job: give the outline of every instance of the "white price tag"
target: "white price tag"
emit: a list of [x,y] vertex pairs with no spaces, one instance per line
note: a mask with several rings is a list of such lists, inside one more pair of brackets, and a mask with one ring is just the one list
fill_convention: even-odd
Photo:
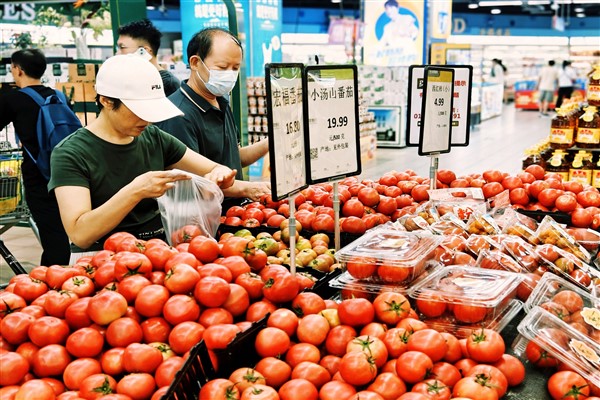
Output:
[[359,134],[357,114],[358,107],[356,66],[311,66],[306,68],[306,94],[308,121],[308,141],[309,153],[308,166],[310,183],[315,183],[346,176],[358,175],[361,171]]
[[452,123],[452,110],[454,83],[454,71],[450,69],[437,67],[426,67],[423,93],[422,120],[419,144],[419,155],[425,155],[445,153],[450,152],[450,147]]

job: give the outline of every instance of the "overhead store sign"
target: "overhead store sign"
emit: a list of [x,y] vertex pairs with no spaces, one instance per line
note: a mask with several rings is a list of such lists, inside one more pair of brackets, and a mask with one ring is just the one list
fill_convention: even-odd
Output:
[[248,76],[261,76],[264,71],[265,64],[280,62],[282,58],[281,43],[282,21],[282,0],[238,0],[244,11],[244,22],[246,34],[246,47],[249,53],[247,58],[248,72]]
[[[443,67],[454,70],[454,84],[452,118],[452,146],[468,146],[470,134],[471,102],[471,92],[473,67],[469,65],[461,66],[446,66]],[[407,146],[418,146],[420,142],[421,123],[423,119],[422,110],[422,101],[425,78],[425,66],[411,66],[409,69],[409,87],[407,111],[407,138],[406,142]]]
[[452,0],[437,0],[430,3],[431,33],[431,37],[437,39],[445,39],[450,36],[452,28]]
[[5,23],[29,23],[35,19],[36,12],[34,3],[7,3],[0,5],[0,22]]
[[420,64],[424,62],[423,46],[426,26],[424,15],[424,7],[427,2],[419,1],[364,1],[364,16],[365,26],[364,39],[365,65],[396,66],[406,66],[414,64]]
[[[196,0],[182,0],[180,4],[181,24],[182,41],[184,53],[190,40],[195,34],[203,29],[208,28],[216,27],[228,29],[228,14],[226,6],[221,0],[203,0],[199,2]],[[187,54],[184,58],[184,62],[188,63]]]

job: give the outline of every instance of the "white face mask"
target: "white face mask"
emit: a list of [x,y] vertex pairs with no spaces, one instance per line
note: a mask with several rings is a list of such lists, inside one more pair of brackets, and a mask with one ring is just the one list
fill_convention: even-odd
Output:
[[208,82],[204,82],[197,69],[196,72],[198,78],[202,81],[209,92],[218,97],[223,96],[231,92],[237,81],[238,77],[239,71],[229,70],[222,70],[208,69],[208,68],[201,59],[202,63],[209,72],[209,77]]

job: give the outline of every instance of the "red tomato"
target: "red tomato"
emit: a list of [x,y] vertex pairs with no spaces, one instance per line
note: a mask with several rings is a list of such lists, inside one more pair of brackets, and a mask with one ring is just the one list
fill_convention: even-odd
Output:
[[401,320],[408,316],[410,309],[410,304],[404,295],[396,292],[382,292],[374,299],[373,303],[376,319],[389,325],[396,325]]
[[327,336],[325,343],[326,348],[328,353],[337,356],[341,357],[346,353],[346,349],[349,342],[353,340],[357,335],[356,330],[350,326],[346,325],[339,325],[330,329]]
[[3,318],[0,323],[0,334],[9,344],[18,345],[25,342],[29,339],[28,332],[30,325],[34,322],[35,318],[33,316],[23,312],[16,312],[9,314]]
[[133,343],[125,348],[123,355],[123,366],[126,372],[138,372],[153,373],[163,361],[163,357],[160,350],[147,344]]
[[438,332],[432,329],[425,329],[414,332],[409,338],[407,344],[407,351],[419,351],[427,355],[434,362],[440,361],[444,356],[448,350],[448,346],[443,336]]
[[523,187],[518,187],[511,190],[510,189],[509,196],[511,204],[516,205],[524,205],[522,206],[528,205],[530,201],[529,196],[526,190],[527,189],[521,188]]
[[144,287],[140,290],[135,300],[135,310],[141,315],[147,317],[154,317],[162,315],[163,308],[170,296],[168,289],[166,287],[159,285],[153,284]]
[[291,301],[295,298],[299,291],[299,284],[295,277],[290,274],[282,274],[267,279],[263,288],[263,294],[266,299],[271,301],[274,303],[282,303]]
[[268,327],[262,329],[258,334],[255,341],[255,347],[258,354],[262,357],[275,357],[283,354],[290,348],[290,338],[283,330],[273,327]]
[[251,304],[248,308],[246,312],[246,320],[252,322],[258,321],[268,314],[273,312],[278,308],[274,304],[269,301],[265,299]]
[[[244,258],[240,255],[225,256],[224,258],[219,260],[218,263],[226,267],[231,271],[232,275],[232,282],[240,275],[251,271],[250,267]],[[242,254],[244,254],[243,251],[246,251],[244,246],[244,250],[242,250]],[[228,239],[227,243],[230,241]]]
[[484,306],[474,305],[463,303],[459,304],[453,304],[452,311],[457,321],[467,323],[476,323],[484,320],[488,312],[488,308]]
[[576,227],[588,228],[591,224],[593,220],[593,216],[589,210],[584,208],[578,208],[573,210],[571,214],[571,224]]
[[88,357],[90,358],[98,356],[102,350],[104,343],[104,338],[102,334],[95,329],[87,327],[86,328],[82,328],[74,332],[67,338],[66,345],[67,351],[76,358],[81,358]]
[[443,382],[439,380],[433,379],[428,379],[414,385],[411,391],[413,392],[425,394],[431,397],[431,399],[441,400],[442,399],[450,399],[451,395],[451,389]]
[[77,300],[78,296],[73,292],[61,290],[61,291],[51,290],[45,295],[44,308],[47,314],[59,318],[64,318],[67,307]]
[[[346,217],[354,216],[360,218],[364,215],[364,205],[358,198],[352,198],[346,201],[342,207],[342,215]],[[377,195],[377,202],[379,199],[379,195],[375,190],[375,194]],[[316,217],[314,222],[318,221],[318,216]]]
[[346,349],[346,353],[357,351],[361,351],[367,355],[375,364],[376,368],[381,368],[387,361],[388,357],[388,353],[386,345],[381,339],[374,337],[363,335],[361,335],[348,342]]
[[124,372],[123,361],[124,348],[120,347],[116,347],[108,350],[103,353],[100,359],[101,366],[102,368],[102,372],[112,376],[116,376],[120,375]]
[[548,381],[547,387],[552,398],[556,400],[560,399],[569,400],[582,400],[588,397],[590,393],[590,389],[589,386],[583,377],[576,373],[571,371],[560,371],[553,374]]
[[163,269],[167,272],[175,265],[181,263],[187,264],[195,268],[197,268],[200,264],[200,263],[193,254],[186,252],[181,252],[174,254],[169,258],[165,264],[165,268]]
[[182,355],[189,350],[202,339],[205,329],[201,324],[192,321],[188,321],[179,324],[172,329],[169,335],[168,343],[173,351],[178,355]]
[[359,217],[353,216],[349,216],[342,221],[341,227],[342,231],[353,234],[361,235],[366,231],[367,227],[364,221]]
[[99,325],[106,325],[124,315],[127,310],[127,301],[120,293],[105,290],[92,297],[88,305],[87,313],[91,320]]
[[281,308],[274,311],[269,317],[267,321],[267,326],[271,327],[275,327],[280,329],[284,331],[288,336],[292,337],[296,332],[298,326],[299,320],[296,314],[292,310]]
[[17,400],[25,400],[29,399],[44,400],[54,400],[56,397],[53,387],[48,383],[40,379],[33,379],[23,383],[15,394],[14,399]]
[[118,383],[116,390],[117,393],[127,395],[133,399],[146,399],[152,396],[156,388],[156,384],[153,376],[147,373],[133,373],[123,377]]
[[50,316],[46,316],[37,319],[31,323],[28,330],[28,334],[31,341],[39,347],[43,347],[50,344],[60,344],[65,342],[69,334],[69,329],[68,325],[65,321],[55,317]]
[[318,391],[316,387],[309,381],[305,379],[292,379],[282,385],[279,389],[278,393],[281,400],[318,400]]
[[62,375],[67,365],[70,363],[71,359],[66,349],[62,345],[54,344],[50,344],[39,349],[33,357],[32,364],[32,369],[35,375],[39,377],[46,377],[58,375]]
[[285,360],[293,369],[302,362],[320,363],[321,356],[319,348],[312,344],[308,343],[298,343],[291,346],[287,352],[285,356]]
[[362,298],[356,298],[354,299],[346,299],[341,302],[338,308],[338,313],[341,323],[355,327],[359,326],[363,326],[373,321],[375,314],[375,310],[373,304],[367,300]]
[[600,195],[597,191],[591,190],[583,190],[577,194],[577,201],[583,208],[590,207],[600,207]]
[[503,354],[500,360],[496,361],[493,366],[499,369],[505,376],[507,380],[508,386],[512,387],[518,385],[525,380],[525,368],[522,362],[517,358],[511,355],[507,354]]
[[466,377],[459,380],[454,387],[452,393],[453,397],[462,397],[481,400],[498,400],[498,394],[496,390],[488,380],[484,377]]
[[427,374],[433,367],[433,362],[430,357],[425,354],[418,351],[406,351],[399,356],[396,363],[396,374],[405,382],[414,384],[426,378]]
[[264,376],[254,369],[250,368],[239,368],[233,371],[229,377],[229,380],[236,383],[238,390],[243,393],[246,389],[255,385],[266,385],[266,380]]
[[380,200],[380,196],[376,189],[368,187],[364,187],[358,191],[357,197],[360,202],[364,205],[370,207],[374,207],[378,204]]
[[31,277],[26,277],[23,279],[21,279],[15,283],[14,289],[13,293],[18,296],[22,297],[25,301],[29,303],[48,291],[48,287],[45,282],[41,280],[35,279]]
[[345,382],[339,381],[330,381],[321,387],[319,394],[319,398],[322,400],[336,400],[347,399],[356,394],[356,389],[351,385]]
[[365,279],[370,277],[374,274],[377,267],[377,262],[375,259],[366,257],[353,256],[346,264],[346,268],[351,276],[357,279]]
[[255,369],[264,376],[268,385],[275,388],[279,387],[290,379],[292,369],[286,362],[274,357],[264,357],[256,364]]
[[438,362],[434,364],[430,374],[430,377],[438,380],[442,382],[446,385],[451,388],[462,378],[462,376],[458,368],[451,364],[446,362]]
[[353,351],[344,355],[339,365],[339,372],[344,381],[355,386],[366,385],[373,381],[377,375],[377,368],[373,360],[365,352],[359,351]]
[[84,276],[79,275],[67,279],[61,287],[62,291],[69,291],[73,293],[79,297],[83,297],[90,296],[94,293],[95,289],[95,285],[91,278]]
[[328,320],[323,316],[319,314],[309,314],[300,319],[296,334],[300,342],[309,343],[319,347],[326,339],[330,328]]
[[163,307],[163,313],[165,320],[172,325],[176,325],[182,322],[189,321],[197,321],[200,315],[200,307],[197,303],[194,298],[183,294],[176,294],[169,298]]
[[397,358],[401,354],[407,351],[407,344],[410,337],[412,333],[408,332],[403,328],[392,328],[387,331],[382,339],[387,349],[390,358]]
[[493,363],[500,360],[505,350],[505,346],[504,341],[498,332],[490,329],[480,329],[472,332],[467,339],[466,346],[468,353],[473,360],[483,363]]
[[504,190],[504,187],[498,182],[487,182],[489,183],[484,184],[482,188],[481,188],[486,199],[496,196]]
[[419,185],[414,186],[411,191],[410,194],[413,198],[415,202],[423,202],[429,200],[429,195],[427,192],[429,189],[429,185],[421,184],[417,184]]
[[81,358],[73,361],[68,364],[63,374],[63,379],[66,387],[71,390],[78,390],[83,380],[88,377],[94,374],[100,374],[102,371],[100,363],[96,360],[92,358]]
[[440,169],[439,171],[438,169],[436,176],[439,181],[445,184],[449,184],[456,179],[456,175],[453,171],[445,169]]
[[60,289],[63,283],[69,278],[78,275],[83,275],[82,270],[78,268],[70,267],[65,267],[57,265],[51,265],[47,270],[45,276],[45,281],[49,289]]
[[553,356],[543,349],[533,341],[529,341],[526,347],[525,354],[529,362],[539,367],[554,367],[558,366],[558,360]]
[[241,330],[237,325],[231,324],[220,324],[207,327],[203,335],[203,339],[210,350],[221,349],[225,349],[230,342],[235,338],[237,334],[241,332]]
[[297,379],[305,379],[310,382],[319,390],[323,385],[331,380],[331,376],[329,372],[324,367],[320,365],[316,362],[306,361],[302,361],[293,367],[292,374],[291,376],[292,380]]
[[86,378],[80,383],[79,396],[85,399],[97,399],[104,395],[108,394],[115,393],[117,389],[117,383],[114,378],[106,374],[94,374]]
[[312,230],[316,232],[333,232],[335,223],[333,216],[326,213],[318,214],[315,218],[312,223]]
[[[197,236],[192,239],[189,246],[188,251],[194,255],[200,262],[205,263],[209,263],[213,261],[218,258],[219,254],[219,247],[217,241],[212,238],[207,237],[203,236]],[[262,211],[256,209],[252,209],[256,212],[262,215]]]
[[389,372],[385,372],[379,374],[371,384],[369,385],[367,389],[376,393],[377,393],[385,399],[396,399],[400,396],[405,393],[407,389],[405,384],[395,373]]
[[508,388],[508,383],[507,379],[503,373],[497,368],[490,365],[483,364],[479,364],[470,369],[466,377],[476,377],[484,379],[497,391],[498,398],[502,398],[506,392]]
[[224,279],[214,276],[208,276],[199,280],[196,284],[194,290],[194,297],[199,303],[207,307],[220,307],[227,299],[231,290],[229,284]]
[[123,317],[111,322],[106,331],[105,336],[107,343],[113,347],[125,347],[132,343],[141,342],[143,337],[142,329],[139,323],[134,319],[127,317]]
[[[191,292],[194,288],[196,284],[200,279],[200,274],[195,268],[187,264],[181,263],[173,265],[166,275],[164,282],[165,287],[172,293],[183,294]],[[194,238],[195,241],[198,238]]]
[[0,364],[2,365],[2,369],[0,373],[0,386],[4,386],[15,385],[20,382],[29,371],[30,366],[28,361],[20,354],[16,352],[10,352],[0,352]]
[[203,385],[200,391],[199,396],[199,400],[223,400],[238,399],[240,398],[240,394],[239,390],[234,383],[226,379],[218,378],[210,381]]

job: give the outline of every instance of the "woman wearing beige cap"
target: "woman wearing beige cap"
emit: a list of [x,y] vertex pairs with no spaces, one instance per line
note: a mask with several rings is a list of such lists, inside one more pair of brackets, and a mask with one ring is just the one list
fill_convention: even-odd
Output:
[[216,163],[188,149],[182,142],[149,123],[156,122],[182,114],[165,96],[160,75],[151,63],[137,55],[118,55],[108,59],[100,68],[96,80],[97,103],[100,109],[99,117],[87,126],[78,130],[59,144],[53,151],[51,161],[51,178],[48,186],[56,195],[64,227],[73,245],[72,253],[100,250],[104,239],[115,231],[127,231],[142,239],[165,236],[155,198],[161,196],[179,180],[190,179],[188,174],[169,170],[175,168],[206,177],[224,189],[234,185],[236,171]]

